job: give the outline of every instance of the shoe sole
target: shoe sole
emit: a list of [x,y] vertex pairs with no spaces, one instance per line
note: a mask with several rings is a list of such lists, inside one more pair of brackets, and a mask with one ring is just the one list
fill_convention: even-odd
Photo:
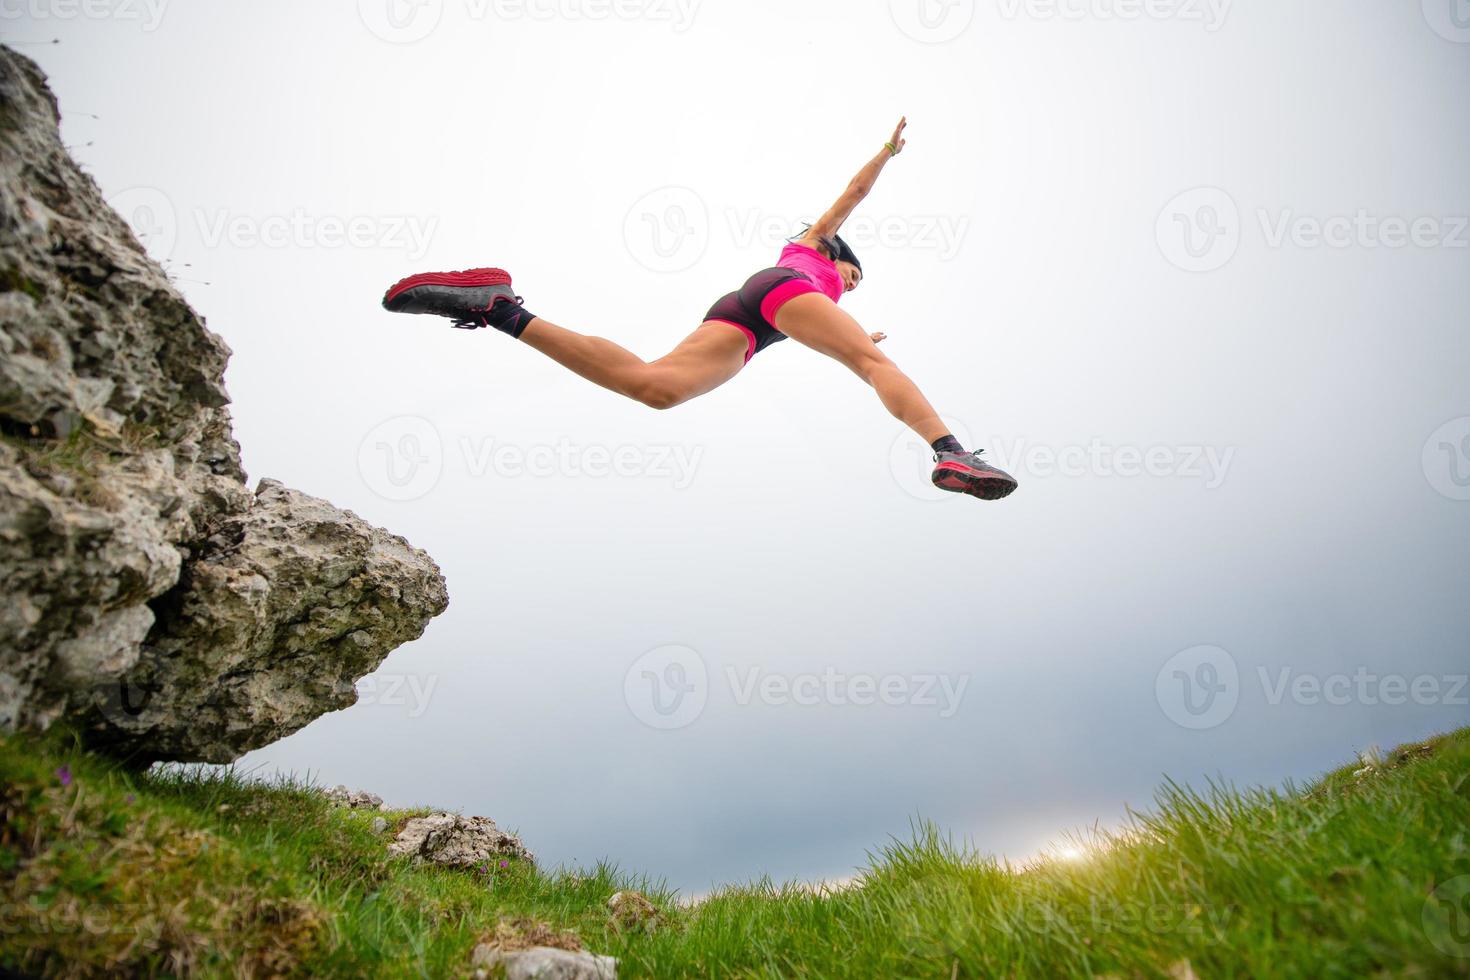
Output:
[[977,474],[972,471],[952,465],[942,465],[936,469],[932,480],[936,487],[949,491],[962,493],[986,500],[995,500],[1004,498],[1017,489],[1019,483],[1012,478]]
[[387,307],[412,289],[423,286],[480,287],[501,285],[512,286],[510,274],[501,269],[495,268],[480,268],[461,271],[442,273],[423,273],[404,278],[390,287],[383,299],[383,305]]

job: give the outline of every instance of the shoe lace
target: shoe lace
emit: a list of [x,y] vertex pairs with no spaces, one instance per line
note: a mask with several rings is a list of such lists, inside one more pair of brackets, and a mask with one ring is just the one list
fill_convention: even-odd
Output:
[[[484,314],[488,312],[495,302],[506,300],[505,296],[497,296],[492,302],[491,306],[483,309],[475,309],[470,312],[477,314],[475,317],[455,319],[452,323],[453,328],[472,330],[490,326]],[[515,295],[514,300],[516,305],[523,305],[524,301],[521,296]]]
[[[970,456],[974,457],[979,462],[985,462],[980,458],[985,451],[984,449],[976,449],[959,454],[959,455]],[[941,455],[937,452],[932,456],[933,460],[937,462]]]

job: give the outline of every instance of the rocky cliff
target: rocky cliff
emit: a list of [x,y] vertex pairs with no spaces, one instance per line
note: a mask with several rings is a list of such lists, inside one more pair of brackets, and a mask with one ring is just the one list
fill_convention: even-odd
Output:
[[223,762],[295,731],[323,713],[355,703],[355,683],[447,606],[446,584],[429,555],[352,514],[268,480],[249,490],[232,433],[223,375],[230,351],[191,309],[60,143],[57,105],[34,63],[0,46],[0,588],[0,728],[44,728],[65,718],[93,745],[137,758]]

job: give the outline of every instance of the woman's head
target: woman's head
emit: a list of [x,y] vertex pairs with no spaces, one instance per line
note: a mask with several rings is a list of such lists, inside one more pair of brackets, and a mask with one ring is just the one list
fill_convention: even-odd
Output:
[[[847,291],[854,289],[862,280],[864,276],[860,262],[851,248],[839,235],[819,236],[816,239],[823,254],[835,263]],[[803,234],[811,230],[808,225]]]
[[863,278],[862,265],[849,245],[839,236],[834,236],[837,249],[837,253],[834,260],[843,279],[846,290],[850,291],[856,288]]

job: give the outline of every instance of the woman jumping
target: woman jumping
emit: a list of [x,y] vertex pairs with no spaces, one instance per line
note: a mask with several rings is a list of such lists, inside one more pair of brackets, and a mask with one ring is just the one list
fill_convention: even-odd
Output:
[[493,327],[515,337],[592,382],[657,409],[667,409],[711,391],[733,378],[758,351],[789,337],[844,364],[874,389],[887,410],[932,446],[936,464],[931,478],[937,487],[989,500],[1007,496],[1019,485],[1012,476],[980,459],[981,450],[969,452],[954,438],[920,390],[876,345],[887,335],[867,332],[837,304],[844,292],[854,290],[864,277],[859,260],[837,232],[870,191],[887,162],[904,150],[906,119],[901,120],[884,149],[861,169],[835,204],[796,240],[784,248],[776,266],[756,273],[740,288],[717,301],[698,328],[664,356],[649,363],[607,339],[579,334],[526,311],[506,272],[493,268],[415,275],[396,283],[382,301],[389,311],[446,316],[463,328]]

